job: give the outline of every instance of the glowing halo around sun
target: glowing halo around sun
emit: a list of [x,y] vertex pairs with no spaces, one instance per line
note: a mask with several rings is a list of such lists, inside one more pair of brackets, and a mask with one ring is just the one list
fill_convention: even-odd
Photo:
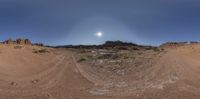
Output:
[[102,32],[98,32],[94,34],[98,37],[102,37],[103,35],[103,33]]

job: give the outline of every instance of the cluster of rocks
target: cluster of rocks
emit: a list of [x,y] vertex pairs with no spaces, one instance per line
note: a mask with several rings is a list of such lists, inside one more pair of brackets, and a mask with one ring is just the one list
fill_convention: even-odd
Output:
[[12,40],[11,38],[2,42],[0,42],[0,44],[13,44],[26,45],[33,45],[40,46],[44,46],[44,44],[42,43],[37,43],[33,44],[29,39],[19,38],[15,40]]
[[27,45],[32,45],[31,41],[29,39],[25,39],[19,38],[15,40],[10,39],[3,41],[2,44],[14,44]]

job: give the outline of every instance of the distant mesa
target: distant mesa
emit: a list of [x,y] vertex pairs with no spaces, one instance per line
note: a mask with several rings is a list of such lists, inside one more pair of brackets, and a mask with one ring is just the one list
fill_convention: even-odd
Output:
[[107,47],[118,46],[139,46],[136,44],[127,42],[117,41],[107,41],[102,45]]
[[32,45],[40,46],[44,46],[44,44],[42,43],[35,43]]
[[188,45],[200,44],[200,42],[196,41],[191,41],[189,42],[168,42],[161,45],[161,47],[178,47]]
[[140,46],[138,45],[133,43],[118,41],[107,41],[103,44],[99,45],[68,45],[56,46],[56,48],[100,48],[109,47],[124,46]]
[[72,48],[83,49],[81,48],[90,49],[108,49],[123,50],[159,50],[158,47],[152,46],[140,45],[133,43],[129,42],[125,42],[121,41],[117,40],[119,41],[107,41],[103,44],[99,45],[69,45],[55,46],[55,48]]
[[191,41],[190,44],[200,44],[200,42],[195,41]]
[[188,42],[168,42],[163,44],[162,43],[161,47],[175,47],[182,46],[188,44]]

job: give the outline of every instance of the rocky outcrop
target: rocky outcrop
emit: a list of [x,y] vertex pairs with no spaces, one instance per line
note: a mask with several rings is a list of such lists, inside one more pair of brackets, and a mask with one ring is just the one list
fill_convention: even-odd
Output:
[[139,46],[136,44],[127,42],[117,41],[107,41],[101,46],[107,47],[120,46]]
[[15,40],[9,39],[1,43],[4,44],[14,44],[27,45],[32,45],[31,41],[29,39],[25,39],[19,38]]
[[30,40],[28,39],[24,39],[18,38],[20,39],[16,39],[16,43],[18,44],[25,45],[31,45],[32,44]]
[[15,44],[15,43],[11,38],[7,40],[6,39],[3,43],[2,41],[2,44]]

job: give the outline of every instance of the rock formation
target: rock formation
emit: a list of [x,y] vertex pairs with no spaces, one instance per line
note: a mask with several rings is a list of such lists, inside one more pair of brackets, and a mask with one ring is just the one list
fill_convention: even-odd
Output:
[[14,44],[27,45],[31,45],[32,44],[30,40],[29,39],[25,39],[19,38],[15,40],[12,40],[11,38],[7,40],[6,39],[3,43],[2,41],[2,44]]
[[18,38],[20,39],[16,39],[16,43],[18,44],[25,45],[31,45],[32,44],[30,40],[28,39],[24,39]]
[[4,42],[1,43],[5,44],[15,44],[15,43],[10,37],[9,39],[4,41]]

